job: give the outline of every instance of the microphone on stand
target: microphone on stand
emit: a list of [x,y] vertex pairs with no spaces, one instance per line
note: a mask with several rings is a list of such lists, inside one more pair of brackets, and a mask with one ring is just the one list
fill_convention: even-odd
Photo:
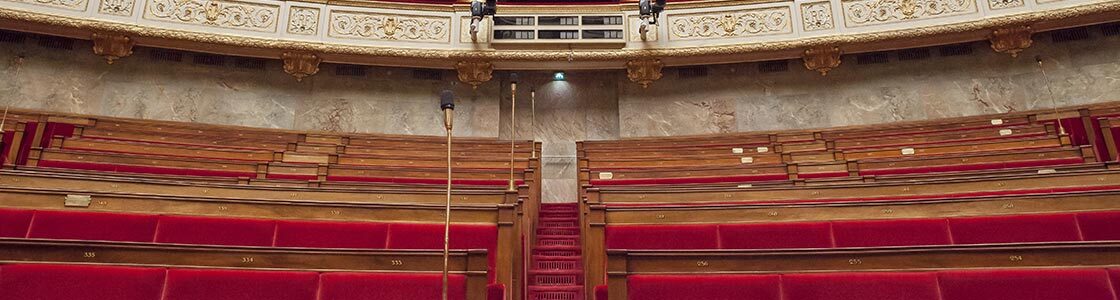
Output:
[[440,107],[444,113],[444,124],[447,130],[451,130],[453,125],[453,111],[455,106],[454,101],[454,96],[451,90],[444,90],[441,94],[441,98]]
[[446,131],[447,144],[446,153],[447,164],[445,216],[443,265],[442,282],[442,300],[447,300],[449,285],[448,276],[449,272],[448,268],[449,264],[449,243],[451,203],[452,179],[452,135],[454,100],[454,96],[451,90],[443,90],[440,96],[440,107],[444,113],[444,123]]

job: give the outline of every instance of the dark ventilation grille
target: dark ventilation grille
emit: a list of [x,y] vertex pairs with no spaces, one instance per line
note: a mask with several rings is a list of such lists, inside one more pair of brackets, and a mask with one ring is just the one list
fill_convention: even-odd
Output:
[[68,38],[48,36],[39,36],[38,41],[38,45],[42,47],[50,48],[71,50],[74,46],[74,40]]
[[885,52],[877,52],[875,53],[869,53],[861,54],[857,55],[857,65],[876,64],[885,63],[889,62],[889,55]]
[[781,60],[777,61],[773,61],[761,62],[758,65],[758,69],[760,73],[775,73],[788,71],[789,67],[788,60]]
[[1104,36],[1113,36],[1120,35],[1120,23],[1111,23],[1107,24],[1102,24],[1100,27],[1101,31]]
[[166,61],[181,62],[183,59],[183,53],[178,51],[161,49],[152,49],[149,53],[149,57],[151,60],[162,61]]
[[1090,38],[1090,35],[1088,29],[1084,27],[1080,27],[1078,28],[1073,28],[1055,31],[1051,33],[1051,38],[1054,43],[1060,43],[1081,40],[1085,40]]
[[416,69],[412,71],[412,78],[420,80],[430,80],[439,81],[443,80],[443,74],[440,70],[426,69]]
[[897,56],[899,61],[922,60],[927,59],[932,56],[928,48],[915,48],[913,49],[906,49],[897,51]]
[[943,46],[938,49],[940,56],[946,57],[953,56],[958,56],[971,55],[974,51],[971,44],[958,44],[956,45],[951,45]]
[[359,65],[336,65],[335,71],[335,75],[342,76],[366,76],[367,72],[367,67]]
[[265,69],[266,62],[264,59],[256,58],[237,58],[234,63],[236,67],[241,68],[248,69],[261,70]]
[[685,67],[677,69],[678,73],[678,78],[689,78],[704,77],[708,75],[708,67],[698,66],[700,67]]
[[23,33],[18,32],[6,31],[0,31],[0,42],[11,43],[23,43],[26,41],[27,35]]
[[208,54],[202,54],[200,53],[193,56],[193,63],[202,65],[221,66],[225,65],[225,58],[224,56]]

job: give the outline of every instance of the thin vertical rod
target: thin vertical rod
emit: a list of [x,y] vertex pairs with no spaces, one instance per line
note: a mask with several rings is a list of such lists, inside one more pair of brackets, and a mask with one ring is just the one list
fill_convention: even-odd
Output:
[[510,167],[508,187],[508,191],[516,191],[517,188],[514,176],[514,170],[515,162],[514,158],[516,135],[516,98],[517,84],[515,82],[511,84],[511,128],[510,141]]
[[1052,90],[1051,83],[1050,79],[1043,66],[1043,63],[1041,57],[1037,57],[1036,60],[1038,64],[1040,70],[1044,77],[1048,91],[1049,95],[1054,111],[1057,124],[1059,128],[1059,134],[1062,135],[1067,134],[1062,124],[1061,119],[1058,115],[1058,107]]
[[447,174],[445,212],[445,218],[443,258],[442,289],[442,300],[448,300],[449,279],[449,242],[451,203],[452,179],[452,133],[451,124],[446,125],[447,147]]
[[[531,122],[532,140],[536,141],[536,133],[535,110],[535,89],[531,89],[530,95],[531,97],[531,112],[532,110],[531,118]],[[535,141],[532,146],[532,158],[537,158],[537,154],[535,145]]]

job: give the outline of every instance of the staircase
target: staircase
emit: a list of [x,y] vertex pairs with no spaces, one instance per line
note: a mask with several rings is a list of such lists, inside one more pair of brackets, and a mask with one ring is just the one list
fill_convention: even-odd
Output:
[[563,203],[561,204],[541,204],[537,229],[537,242],[532,252],[532,262],[529,272],[529,300],[583,300],[583,276],[577,203]]

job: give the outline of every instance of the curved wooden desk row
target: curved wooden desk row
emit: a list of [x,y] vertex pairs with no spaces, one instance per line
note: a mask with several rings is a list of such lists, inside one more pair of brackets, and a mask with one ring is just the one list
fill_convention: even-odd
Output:
[[[1017,272],[1022,276],[1005,277],[997,273],[983,273],[986,282],[1006,280],[1017,283],[1024,278],[1070,278],[1076,273],[1063,273],[1057,270],[1097,270],[1102,285],[1077,283],[1066,286],[1052,280],[1054,284],[1036,288],[1051,290],[1083,290],[1090,287],[1103,294],[1090,298],[1067,295],[1070,299],[1114,299],[1108,276],[1102,269],[1120,266],[1120,244],[1113,242],[1089,243],[1088,242],[1003,245],[985,245],[942,247],[903,247],[884,249],[806,250],[760,251],[610,251],[607,268],[608,286],[605,291],[599,289],[600,296],[609,293],[609,299],[670,299],[651,294],[649,290],[653,286],[636,282],[628,282],[631,277],[644,279],[670,275],[662,284],[669,284],[670,289],[698,289],[692,295],[721,294],[703,287],[751,290],[750,282],[734,276],[738,274],[779,274],[820,273],[833,279],[879,273],[879,278],[896,278],[919,272],[953,271],[958,272],[982,272],[961,270],[989,270],[988,272]],[[1050,293],[1028,293],[1027,298],[1001,298],[1008,295],[994,295],[982,299],[1016,299],[1045,300]],[[838,299],[860,299],[847,296],[842,290],[831,290]],[[999,284],[974,290],[1002,289]],[[869,285],[875,288],[892,285],[887,283],[881,285]],[[853,281],[848,287],[861,285]],[[906,299],[928,299],[921,297],[912,297]],[[871,293],[880,296],[890,293]],[[780,299],[766,297],[758,299]]]
[[600,187],[587,189],[587,204],[626,205],[677,205],[718,204],[771,203],[841,202],[901,201],[916,199],[950,198],[1048,193],[1070,190],[1085,190],[1114,187],[1120,180],[1120,171],[1110,170],[1092,170],[1024,175],[1015,174],[1009,175],[980,176],[893,182],[791,187],[787,186],[767,186],[732,188],[712,188],[618,187]]
[[926,156],[922,157],[807,163],[752,164],[735,166],[707,166],[663,168],[601,169],[582,169],[579,175],[582,182],[591,186],[648,185],[711,185],[764,184],[779,181],[791,181],[804,180],[810,182],[822,179],[833,181],[837,179],[879,176],[889,177],[895,175],[956,175],[963,172],[988,171],[1029,168],[1058,168],[1094,164],[1096,160],[1091,147],[1060,147],[961,154],[944,156]]
[[[1004,128],[1013,129],[1013,134],[1023,134],[1016,128],[1044,126],[1049,133],[1059,133],[1058,121],[1062,119],[1061,128],[1072,135],[1095,132],[1093,123],[1099,118],[1120,116],[1120,101],[1089,105],[998,114],[917,121],[820,129],[738,133],[674,137],[652,137],[605,141],[585,141],[576,143],[579,154],[598,152],[640,152],[661,149],[680,153],[688,149],[743,147],[747,150],[759,146],[769,146],[771,152],[778,146],[783,146],[782,152],[794,152],[855,147],[862,142],[873,145],[915,137],[926,136],[951,137],[956,134],[968,134]],[[963,138],[975,138],[978,136],[967,136]],[[916,140],[909,143],[922,141]]]
[[[442,251],[407,250],[385,251],[304,249],[291,248],[285,249],[253,247],[168,245],[113,242],[89,242],[12,239],[0,239],[0,271],[5,275],[0,285],[8,296],[54,299],[63,295],[103,296],[129,300],[162,300],[161,293],[170,298],[216,296],[253,290],[255,296],[268,295],[274,299],[313,300],[325,295],[346,295],[346,293],[315,291],[328,284],[326,276],[337,276],[334,280],[362,278],[361,283],[350,287],[366,291],[366,296],[382,293],[405,293],[438,297],[440,276],[443,265]],[[485,250],[451,251],[449,266],[452,274],[452,299],[488,299],[487,254]],[[152,270],[158,278],[149,284],[141,284],[143,278],[132,276],[138,270]],[[320,299],[351,299],[343,296],[326,296]],[[151,293],[137,292],[137,289],[151,289]],[[177,289],[163,284],[178,284]],[[292,280],[294,276],[310,280]],[[491,289],[500,294],[501,287]],[[205,288],[198,285],[209,281]]]

